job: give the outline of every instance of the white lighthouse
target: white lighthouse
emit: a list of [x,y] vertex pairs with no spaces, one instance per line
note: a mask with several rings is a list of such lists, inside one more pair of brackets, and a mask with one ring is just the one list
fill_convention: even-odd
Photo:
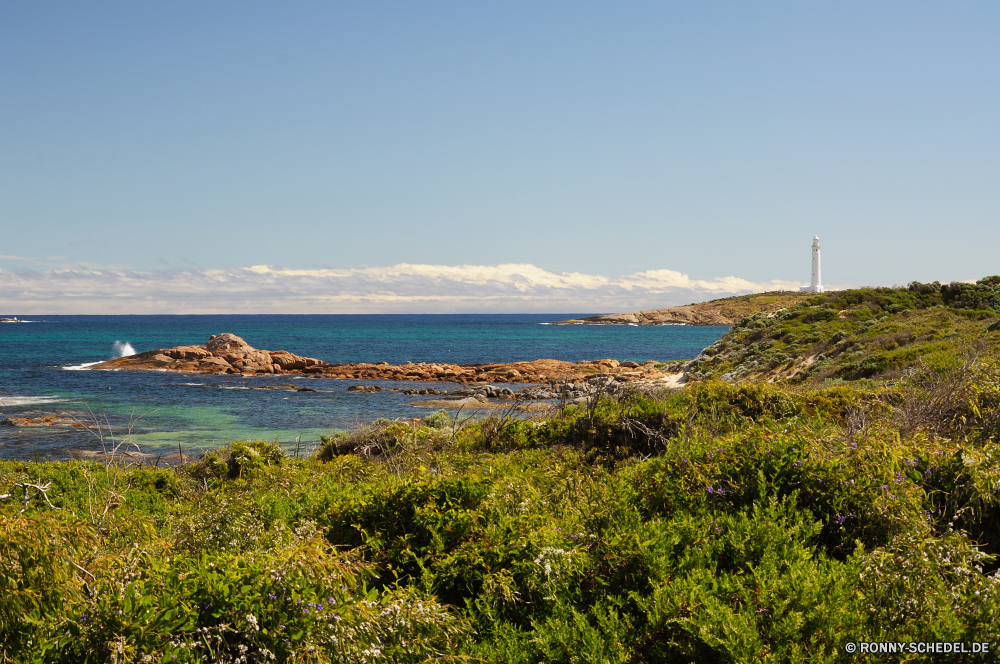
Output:
[[811,286],[800,288],[800,291],[805,292],[821,293],[825,290],[821,282],[820,244],[818,236],[814,236],[814,240],[812,246],[812,267]]

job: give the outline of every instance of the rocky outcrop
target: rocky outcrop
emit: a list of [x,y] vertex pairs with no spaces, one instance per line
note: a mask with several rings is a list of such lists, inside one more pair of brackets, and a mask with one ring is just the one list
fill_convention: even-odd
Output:
[[559,321],[552,324],[676,325],[709,326],[732,326],[747,316],[766,311],[773,311],[797,304],[813,294],[780,291],[727,298],[703,303],[659,309],[617,314],[611,314]]
[[542,359],[526,362],[461,365],[442,363],[408,363],[400,365],[360,363],[332,364],[314,358],[302,357],[286,351],[268,351],[254,348],[241,338],[232,334],[213,335],[205,345],[153,350],[130,356],[117,358],[92,366],[91,370],[159,370],[195,373],[215,373],[238,374],[246,376],[280,374],[307,374],[331,378],[380,380],[443,381],[463,383],[541,383],[580,379],[595,374],[607,374],[623,381],[645,380],[660,374],[654,360],[641,364],[607,359],[576,362]]
[[71,417],[55,415],[45,415],[37,417],[10,417],[0,421],[0,426],[27,427],[27,428],[48,427],[57,427],[84,428],[85,425]]
[[640,379],[655,371],[655,360],[640,366],[632,363],[627,367],[612,359],[579,362],[575,363],[556,360],[540,359],[530,362],[460,365],[437,363],[409,363],[402,365],[356,363],[324,366],[322,372],[326,377],[385,380],[442,381],[464,383],[488,382],[493,383],[534,383],[559,381],[592,374],[605,373],[620,376],[623,380]]
[[204,346],[184,346],[167,349],[159,349],[107,361],[93,366],[92,369],[165,370],[200,373],[259,374],[308,373],[310,369],[317,369],[328,364],[314,358],[301,357],[286,351],[270,351],[254,349],[243,338],[227,333],[211,336]]

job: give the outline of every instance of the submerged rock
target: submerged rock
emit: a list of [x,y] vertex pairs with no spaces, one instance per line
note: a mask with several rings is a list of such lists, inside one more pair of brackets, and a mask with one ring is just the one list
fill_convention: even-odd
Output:
[[45,415],[38,417],[10,417],[0,421],[0,426],[26,427],[30,428],[45,427],[59,427],[84,428],[86,425],[70,417],[54,415]]

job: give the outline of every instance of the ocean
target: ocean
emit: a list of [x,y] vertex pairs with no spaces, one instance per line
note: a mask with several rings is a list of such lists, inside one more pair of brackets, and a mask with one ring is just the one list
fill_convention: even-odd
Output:
[[[347,388],[362,381],[283,376],[256,377],[188,375],[167,372],[89,371],[84,366],[126,353],[206,342],[211,334],[234,332],[256,348],[287,351],[331,362],[446,362],[460,364],[521,361],[548,358],[570,361],[609,358],[637,361],[692,358],[729,329],[725,327],[658,326],[557,326],[544,323],[592,314],[458,314],[454,315],[290,315],[18,316],[33,322],[0,325],[0,418],[57,415],[88,427],[0,427],[0,458],[49,460],[80,457],[100,450],[127,435],[133,448],[149,454],[194,453],[238,439],[274,439],[287,448],[311,448],[326,432],[354,427],[379,417],[419,417],[428,411],[408,405],[415,397],[395,392],[347,392]],[[445,383],[363,381],[389,387],[450,389],[456,386]],[[253,387],[293,383],[314,388],[316,392],[258,389]]]

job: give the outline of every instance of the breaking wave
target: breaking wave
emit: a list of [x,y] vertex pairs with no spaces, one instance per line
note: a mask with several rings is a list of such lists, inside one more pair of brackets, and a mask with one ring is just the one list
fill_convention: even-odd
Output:
[[128,341],[124,342],[119,341],[115,341],[112,348],[115,355],[115,357],[123,357],[135,355],[136,351]]

